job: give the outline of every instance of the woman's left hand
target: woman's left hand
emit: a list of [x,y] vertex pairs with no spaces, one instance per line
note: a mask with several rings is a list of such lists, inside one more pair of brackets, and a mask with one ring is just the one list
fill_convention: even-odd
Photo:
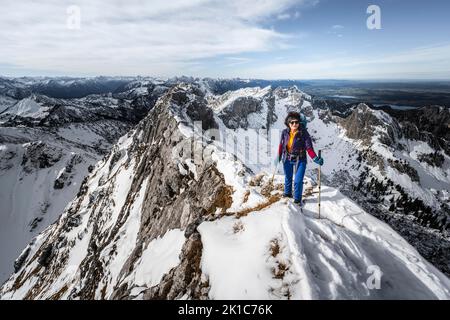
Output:
[[324,159],[322,157],[316,156],[313,160],[314,162],[320,166],[322,166],[324,163]]

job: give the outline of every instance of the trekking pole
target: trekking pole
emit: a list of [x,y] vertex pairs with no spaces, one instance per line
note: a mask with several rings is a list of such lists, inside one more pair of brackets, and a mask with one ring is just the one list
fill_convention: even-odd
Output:
[[[318,195],[318,214],[320,220],[320,209],[321,185],[321,167],[319,164],[318,173],[318,186],[319,190]],[[319,150],[318,153],[319,159],[321,156],[321,151],[323,150]]]

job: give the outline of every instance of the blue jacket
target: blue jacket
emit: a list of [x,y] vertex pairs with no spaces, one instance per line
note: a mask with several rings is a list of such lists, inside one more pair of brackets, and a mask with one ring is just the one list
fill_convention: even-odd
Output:
[[[314,151],[312,141],[310,136],[305,127],[301,127],[295,136],[291,149],[291,155],[298,155],[300,160],[306,159],[306,153],[307,151],[312,160],[317,155]],[[289,141],[290,133],[290,129],[287,128],[282,131],[279,147],[278,153],[280,158],[285,161],[288,154],[287,146]]]

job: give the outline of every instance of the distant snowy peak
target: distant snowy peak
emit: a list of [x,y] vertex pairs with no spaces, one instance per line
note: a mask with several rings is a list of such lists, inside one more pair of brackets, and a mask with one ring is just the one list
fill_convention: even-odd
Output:
[[3,114],[7,114],[14,115],[22,117],[27,117],[37,119],[41,119],[48,115],[51,108],[50,106],[45,106],[37,102],[36,96],[30,96],[19,101],[14,105],[3,112]]
[[341,120],[338,118],[339,122],[346,131],[346,135],[350,138],[362,141],[365,145],[370,145],[375,137],[377,138],[387,145],[391,146],[395,146],[398,140],[401,136],[401,131],[399,126],[395,120],[389,115],[383,111],[379,110],[374,110],[365,104],[361,103],[351,112],[349,116]]
[[[17,100],[8,96],[0,95],[0,115],[6,110],[13,106],[13,105],[17,103]],[[0,121],[1,123],[1,119]]]
[[120,121],[127,121],[132,123],[136,123],[145,116],[158,99],[169,87],[158,85],[150,85],[148,86],[144,83],[137,84],[128,90],[116,95],[111,93],[105,94],[92,94],[76,99],[61,99],[53,98],[38,94],[32,94],[28,97],[21,100],[5,109],[0,115],[0,120],[4,126],[18,126],[16,125],[54,127],[75,122],[92,122],[107,119],[114,119]]
[[208,101],[209,105],[224,123],[228,127],[234,129],[241,128],[245,129],[249,128],[256,129],[268,129],[275,123],[280,115],[276,106],[283,105],[282,109],[282,113],[301,110],[309,116],[312,114],[305,107],[310,105],[311,97],[300,90],[295,86],[285,88],[268,86],[263,88],[259,87],[248,88],[244,88],[233,91],[228,91],[221,95],[209,96]]
[[276,87],[275,90],[275,95],[279,96],[281,98],[286,98],[291,97],[292,100],[293,98],[294,103],[299,103],[299,102],[304,100],[311,101],[312,97],[306,93],[302,91],[295,85],[294,86],[286,87]]
[[150,83],[159,84],[164,83],[164,80],[151,77],[98,77],[88,78],[66,77],[23,77],[19,78],[0,78],[0,94],[6,95],[17,99],[21,99],[28,96],[32,93],[42,94],[50,97],[66,99],[81,98],[91,94],[97,94],[118,93],[130,90],[126,87],[135,86],[139,83],[143,86]]
[[27,85],[16,79],[10,79],[2,77],[0,77],[0,96],[5,96],[11,98],[20,100],[21,99],[31,94],[31,91],[29,90]]
[[292,106],[296,106],[301,105],[304,100],[310,101],[312,97],[297,88],[299,87],[294,86],[290,87],[277,87],[267,86],[265,87],[256,87],[242,88],[237,90],[229,91],[221,95],[217,95],[210,100],[211,106],[215,111],[219,111],[231,103],[238,98],[247,97],[251,97],[260,100],[270,97],[275,97],[279,99],[288,99],[284,101]]
[[245,88],[234,91],[229,91],[219,96],[214,96],[210,97],[209,102],[211,106],[215,112],[219,112],[233,104],[238,99],[246,98],[247,99],[251,98],[255,99],[259,101],[261,100],[271,92],[271,87],[269,86],[265,88],[258,88],[260,87],[252,88]]

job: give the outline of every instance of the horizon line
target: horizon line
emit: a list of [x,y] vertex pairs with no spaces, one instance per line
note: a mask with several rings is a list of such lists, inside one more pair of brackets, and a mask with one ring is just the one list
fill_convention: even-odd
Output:
[[245,77],[247,78],[239,77],[217,77],[205,76],[179,75],[168,77],[145,75],[78,75],[30,75],[12,76],[0,74],[0,78],[20,79],[21,78],[50,78],[59,79],[67,78],[71,79],[82,78],[145,78],[153,78],[163,80],[168,80],[176,78],[188,78],[204,80],[204,79],[223,80],[245,80],[268,81],[346,81],[377,82],[381,81],[386,82],[450,82],[450,79],[434,78],[275,78],[259,78]]

